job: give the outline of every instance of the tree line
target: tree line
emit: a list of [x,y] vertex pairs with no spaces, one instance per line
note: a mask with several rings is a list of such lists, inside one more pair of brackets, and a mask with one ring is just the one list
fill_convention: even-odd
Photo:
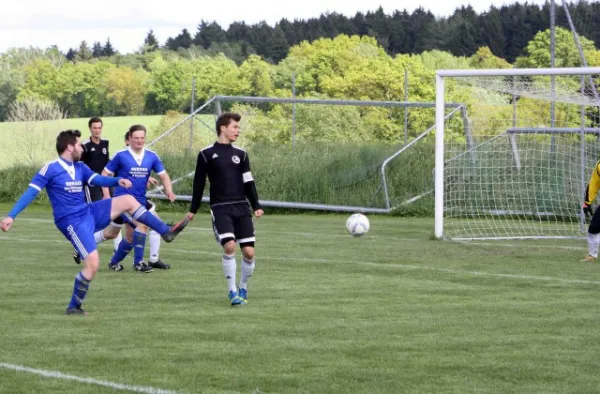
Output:
[[[408,77],[408,96],[410,101],[431,102],[435,100],[435,70],[442,68],[479,68],[550,67],[549,30],[537,32],[513,64],[495,55],[488,46],[479,47],[472,56],[457,56],[447,51],[431,50],[416,54],[389,54],[374,37],[340,35],[334,38],[321,38],[311,42],[305,41],[290,48],[286,57],[276,64],[272,64],[259,55],[251,54],[239,64],[222,53],[214,54],[181,48],[176,52],[164,49],[133,54],[94,58],[87,61],[69,61],[54,47],[44,49],[13,49],[0,55],[0,120],[5,120],[12,102],[33,98],[55,103],[70,117],[109,116],[155,114],[163,114],[170,110],[189,113],[193,78],[195,82],[195,109],[214,95],[233,95],[287,97],[292,96],[292,79],[297,97],[312,97],[369,100],[403,101],[405,96],[405,71]],[[558,27],[556,37],[556,67],[581,67],[581,58],[569,31]],[[580,36],[586,58],[590,66],[600,66],[600,53],[590,39]],[[415,111],[411,123],[416,131],[429,121],[425,112],[421,120]],[[390,130],[384,138],[395,138],[398,130]],[[465,102],[465,98],[456,96],[456,102]]]
[[[436,18],[431,11],[419,8],[410,13],[405,9],[386,14],[381,7],[376,10],[364,13],[358,12],[353,16],[347,16],[337,13],[322,14],[317,18],[290,21],[284,18],[272,26],[264,22],[250,25],[243,22],[234,22],[226,30],[216,22],[200,21],[195,32],[184,29],[175,37],[167,37],[162,48],[175,51],[195,47],[224,53],[239,63],[250,54],[256,54],[275,64],[285,58],[290,48],[304,41],[313,41],[319,38],[334,38],[340,34],[368,36],[375,38],[388,54],[417,54],[434,49],[446,51],[456,56],[471,56],[482,46],[488,46],[495,56],[514,62],[537,32],[548,29],[550,24],[550,6],[548,2],[541,6],[524,2],[499,7],[491,6],[486,12],[478,13],[470,6],[460,6],[448,17]],[[600,31],[599,26],[600,2],[579,1],[568,6],[579,33],[596,42],[600,42]],[[94,57],[111,56],[113,49],[108,41],[105,45],[94,43],[92,49],[85,45],[69,50],[67,57],[72,60],[78,56],[85,58],[90,55]],[[142,51],[153,51],[162,47],[152,29],[141,46]],[[556,25],[568,28],[568,22],[563,7],[556,5]]]

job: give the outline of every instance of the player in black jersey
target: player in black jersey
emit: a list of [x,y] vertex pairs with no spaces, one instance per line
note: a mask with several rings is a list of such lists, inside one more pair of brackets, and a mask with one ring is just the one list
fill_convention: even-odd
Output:
[[[93,172],[100,174],[109,161],[109,141],[105,139],[102,139],[103,123],[100,117],[94,117],[88,120],[88,125],[90,132],[90,138],[82,142],[83,150],[81,161],[87,165]],[[102,188],[100,187],[85,185],[85,193],[88,203],[98,201],[103,199],[103,195]]]
[[[187,218],[191,221],[199,209],[207,175],[209,180],[210,206],[214,230],[216,238],[223,248],[222,265],[229,289],[229,299],[232,305],[243,305],[247,303],[247,285],[255,266],[255,236],[251,208],[257,218],[265,214],[260,205],[256,186],[251,173],[248,155],[245,151],[232,145],[238,139],[240,115],[233,113],[224,113],[217,119],[216,126],[218,140],[212,145],[202,150],[198,155],[194,180],[192,203]],[[236,240],[240,245],[243,256],[240,282],[236,287],[236,275],[237,267],[235,257]]]

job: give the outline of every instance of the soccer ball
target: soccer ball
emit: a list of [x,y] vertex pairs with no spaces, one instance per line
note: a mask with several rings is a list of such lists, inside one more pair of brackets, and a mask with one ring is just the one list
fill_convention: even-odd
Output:
[[353,236],[361,236],[365,234],[369,231],[370,225],[368,218],[362,214],[358,213],[352,215],[347,219],[346,226],[347,231]]

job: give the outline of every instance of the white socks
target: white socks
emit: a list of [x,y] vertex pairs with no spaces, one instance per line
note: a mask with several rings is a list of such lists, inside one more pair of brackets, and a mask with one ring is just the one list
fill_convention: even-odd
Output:
[[[103,230],[101,230],[94,233],[94,237],[96,244],[99,244],[105,241],[106,241],[106,239],[103,234]],[[117,250],[119,245],[122,240],[122,236],[120,232],[119,233],[116,238],[113,239],[114,250]]]
[[235,257],[235,255],[229,255],[223,254],[222,259],[223,271],[230,291],[237,291],[236,282],[236,271],[237,267]]
[[249,278],[252,276],[255,266],[255,259],[251,260],[253,261],[248,261],[244,258],[241,267],[241,277],[239,285],[240,288],[247,289],[248,283]]
[[105,241],[106,240],[103,234],[103,230],[101,230],[94,233],[94,239],[97,245]]
[[160,234],[153,230],[151,230],[149,234],[149,251],[150,253],[149,262],[154,262],[158,261],[159,257],[159,254],[161,238]]
[[594,234],[588,233],[588,251],[589,255],[595,258],[599,257],[598,256],[598,252],[600,239],[600,234]]
[[116,238],[113,239],[114,250],[117,250],[121,241],[123,240],[121,232],[119,232]]

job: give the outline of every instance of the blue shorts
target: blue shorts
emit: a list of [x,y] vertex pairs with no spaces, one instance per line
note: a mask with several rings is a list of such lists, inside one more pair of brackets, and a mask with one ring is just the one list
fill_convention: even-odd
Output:
[[62,220],[55,225],[71,243],[80,254],[81,258],[84,259],[91,253],[97,249],[94,237],[94,233],[104,229],[110,224],[111,218],[112,199],[106,199],[94,202],[88,205],[88,211],[83,215],[72,219],[68,218]]

